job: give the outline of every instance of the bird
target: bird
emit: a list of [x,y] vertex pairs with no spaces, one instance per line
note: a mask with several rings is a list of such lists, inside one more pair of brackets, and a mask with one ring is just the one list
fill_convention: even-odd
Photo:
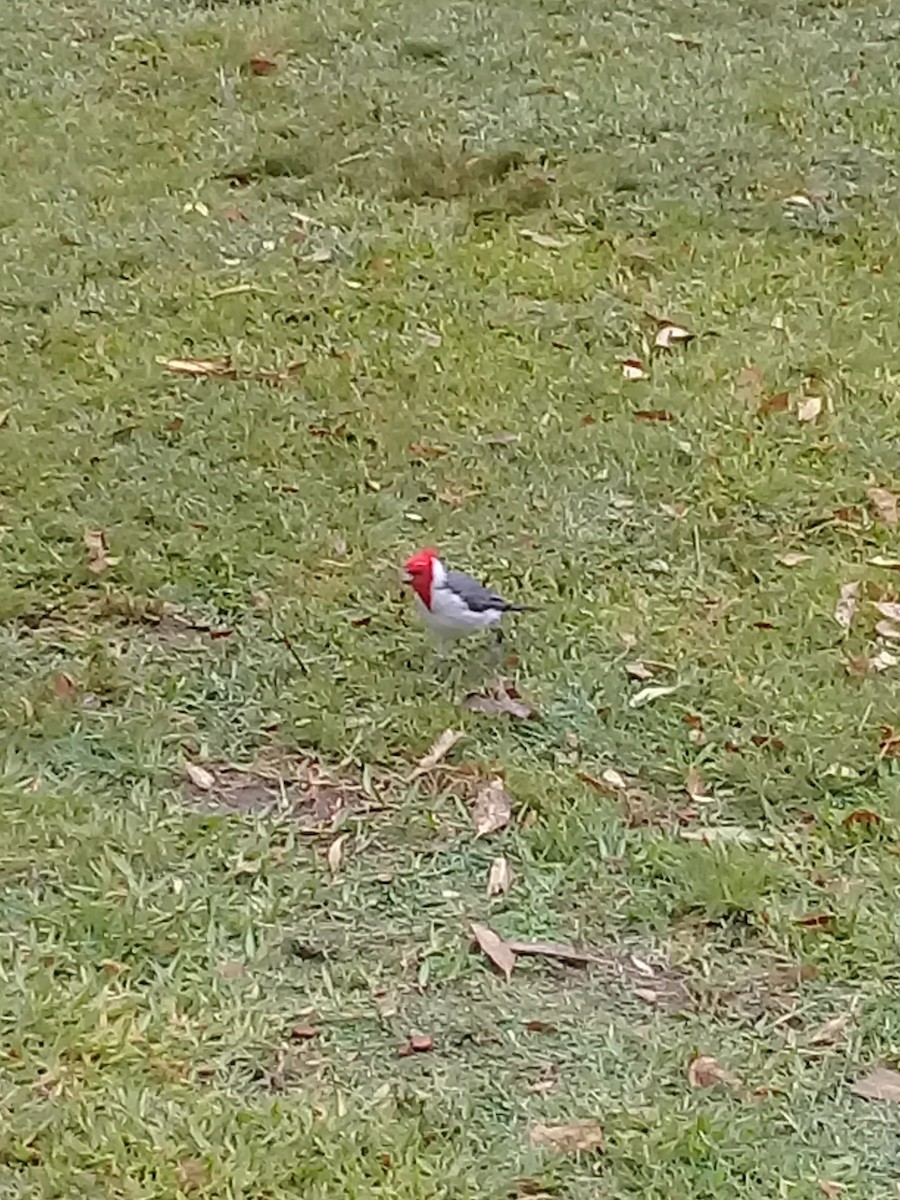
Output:
[[416,552],[404,564],[403,579],[412,589],[415,604],[425,623],[441,643],[491,628],[498,644],[503,640],[499,625],[504,615],[510,612],[528,611],[527,606],[512,604],[468,574],[447,568],[435,548],[429,547]]

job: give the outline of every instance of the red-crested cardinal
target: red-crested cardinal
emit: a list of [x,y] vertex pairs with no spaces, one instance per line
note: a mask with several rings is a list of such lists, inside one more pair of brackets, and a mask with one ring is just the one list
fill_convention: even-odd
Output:
[[485,587],[472,577],[462,572],[447,569],[434,548],[426,548],[411,556],[404,565],[404,581],[411,586],[416,606],[425,622],[439,640],[449,640],[494,627],[498,642],[502,636],[497,626],[506,612],[527,611],[526,607],[507,602],[496,592]]

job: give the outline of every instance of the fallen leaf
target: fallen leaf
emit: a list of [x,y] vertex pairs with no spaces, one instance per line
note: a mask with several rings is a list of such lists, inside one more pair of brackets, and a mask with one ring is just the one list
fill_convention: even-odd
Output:
[[843,1193],[846,1189],[846,1186],[834,1181],[823,1179],[818,1180],[818,1186],[821,1192],[830,1200],[837,1200]]
[[534,1033],[543,1033],[554,1034],[558,1032],[558,1027],[551,1023],[540,1019],[532,1019],[524,1022],[524,1028],[527,1032]]
[[433,1051],[434,1047],[433,1039],[426,1035],[418,1033],[412,1033],[409,1037],[406,1043],[398,1048],[397,1053],[399,1057],[406,1057],[415,1054],[427,1053]]
[[463,732],[447,728],[434,742],[427,752],[418,762],[408,778],[412,780],[431,771],[441,763],[446,756],[463,737]]
[[810,197],[803,193],[795,193],[784,198],[782,202],[784,205],[797,208],[806,208],[811,209],[815,207]]
[[853,1018],[852,1013],[845,1013],[825,1021],[811,1034],[808,1040],[810,1045],[833,1045],[841,1039]]
[[543,248],[554,249],[564,249],[569,243],[546,234],[536,231],[520,229],[520,236],[529,240],[535,244]]
[[882,487],[874,486],[868,489],[867,494],[877,519],[886,526],[893,529],[897,527],[900,520],[900,512],[898,512],[898,497],[890,491]]
[[222,211],[222,216],[231,223],[248,223],[249,219],[243,210],[235,206],[226,206]]
[[334,875],[338,873],[342,865],[344,856],[344,846],[350,834],[344,833],[336,837],[332,842],[327,852],[327,860],[330,871]]
[[290,1039],[297,1041],[306,1041],[314,1039],[319,1036],[320,1030],[314,1025],[304,1023],[300,1023],[292,1027],[290,1031]]
[[794,924],[808,928],[816,928],[825,929],[830,927],[833,923],[834,919],[833,914],[822,912],[816,912],[803,915],[795,919]]
[[108,548],[106,535],[104,531],[99,529],[85,529],[83,536],[83,541],[88,553],[88,570],[96,575],[104,572],[119,560],[109,558],[107,552]]
[[635,410],[633,416],[638,420],[647,423],[663,423],[675,420],[674,414],[666,410],[654,410]]
[[682,829],[679,836],[684,840],[702,842],[706,844],[754,845],[765,842],[764,836],[754,831],[741,826],[731,825],[721,825],[719,826],[698,826]]
[[872,810],[868,809],[855,809],[843,819],[842,826],[848,829],[858,825],[870,827],[882,825],[884,820],[879,814]]
[[879,747],[879,756],[883,758],[886,757],[900,757],[900,730],[895,730],[889,726],[883,726],[881,729],[881,741]]
[[622,361],[622,373],[625,379],[629,381],[636,381],[646,377],[646,371],[641,360],[636,358],[629,358]]
[[844,661],[845,669],[850,676],[863,676],[882,672],[896,666],[900,660],[886,649],[882,649],[872,656],[866,655],[848,656]]
[[878,567],[893,570],[900,570],[900,558],[889,557],[889,556],[878,555],[868,560],[869,564]]
[[653,678],[654,672],[646,663],[640,660],[636,660],[625,664],[624,668],[627,674],[633,678],[643,681]]
[[631,697],[628,703],[630,708],[635,709],[642,707],[656,700],[672,694],[678,690],[678,685],[671,686],[653,686],[644,688]]
[[812,555],[796,552],[788,552],[776,559],[780,564],[789,567],[795,567],[806,561],[811,561]]
[[763,400],[760,404],[757,411],[759,415],[764,416],[776,413],[788,411],[789,405],[789,392],[781,392],[772,395]]
[[68,702],[73,702],[77,699],[78,691],[76,683],[72,676],[65,672],[59,672],[53,678],[53,691],[55,696],[59,699]]
[[685,328],[673,323],[665,323],[658,331],[654,340],[655,346],[662,349],[671,349],[675,344],[686,343],[695,336]]
[[859,1080],[851,1088],[851,1092],[855,1095],[866,1099],[881,1100],[900,1103],[900,1072],[884,1067],[877,1067]]
[[816,395],[812,395],[801,399],[798,403],[796,412],[797,420],[804,423],[814,422],[819,416],[822,410],[822,398]]
[[0,428],[6,425],[11,412],[11,408],[6,408],[8,409],[0,410]]
[[463,700],[462,707],[466,710],[490,716],[508,715],[520,719],[531,719],[537,715],[536,710],[520,696],[516,689],[500,681],[483,693],[472,692],[467,694]]
[[244,977],[247,973],[245,964],[239,961],[232,960],[221,963],[218,968],[218,972],[221,977],[227,979],[236,979]]
[[501,779],[495,778],[479,790],[472,807],[472,817],[477,837],[486,836],[499,831],[509,823],[512,809],[512,801]]
[[476,923],[471,923],[470,928],[472,934],[481,950],[508,981],[515,966],[516,956],[507,942],[487,926]]
[[874,607],[878,613],[889,621],[900,623],[900,603],[889,601],[879,601],[874,603]]
[[712,1056],[700,1055],[692,1059],[688,1065],[688,1081],[693,1088],[705,1088],[722,1084],[732,1087],[740,1085],[741,1081],[739,1077],[724,1068]]
[[486,435],[480,439],[484,444],[493,445],[509,445],[514,444],[520,441],[520,435],[510,432],[498,432],[498,433]]
[[438,458],[446,456],[449,452],[447,448],[419,443],[414,443],[409,446],[410,453],[417,457],[426,458]]
[[684,46],[684,47],[693,49],[702,47],[703,43],[701,40],[681,35],[671,32],[666,32],[666,36],[675,44]]
[[196,377],[235,379],[237,375],[236,369],[232,364],[230,356],[211,359],[200,359],[160,356],[155,360],[172,373]]
[[555,958],[576,965],[585,965],[597,961],[596,956],[577,949],[570,945],[559,943],[511,940],[507,942],[508,948],[516,955]]
[[861,584],[859,580],[841,585],[839,598],[833,614],[835,620],[843,630],[849,631],[858,607]]
[[604,1150],[605,1141],[602,1126],[597,1122],[590,1119],[570,1122],[554,1123],[535,1122],[530,1129],[530,1141],[534,1147],[545,1147],[562,1154],[593,1153]]
[[508,862],[504,857],[500,856],[492,862],[489,872],[487,884],[487,893],[488,897],[504,894],[510,889],[512,879],[511,872]]
[[182,1160],[177,1164],[175,1173],[178,1191],[186,1195],[206,1187],[210,1180],[210,1172],[205,1162],[198,1158],[187,1158]]
[[248,60],[247,66],[252,74],[258,76],[267,76],[272,74],[278,70],[278,63],[263,56],[255,56]]
[[189,762],[185,764],[184,770],[187,777],[192,784],[199,789],[205,791],[210,791],[214,786],[216,781],[214,775],[205,768],[197,764]]
[[688,771],[685,786],[685,790],[690,798],[696,802],[708,802],[711,798],[710,794],[698,770],[695,766],[691,766]]

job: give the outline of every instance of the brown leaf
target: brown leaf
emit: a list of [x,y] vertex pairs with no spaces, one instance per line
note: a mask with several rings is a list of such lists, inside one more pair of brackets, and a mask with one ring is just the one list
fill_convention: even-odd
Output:
[[867,494],[876,517],[881,523],[890,528],[897,528],[900,517],[898,510],[898,497],[887,489],[877,486],[873,486],[868,489]]
[[534,1147],[545,1147],[562,1154],[595,1153],[604,1150],[605,1142],[602,1126],[597,1122],[590,1119],[570,1122],[554,1123],[535,1122],[530,1129],[530,1141]]
[[884,648],[872,656],[867,655],[849,656],[845,659],[845,668],[850,676],[861,676],[879,673],[898,665],[900,660]]
[[433,743],[426,754],[419,760],[408,779],[412,780],[431,771],[441,763],[446,756],[460,740],[463,736],[463,732],[447,728]]
[[855,1095],[866,1099],[879,1100],[900,1103],[900,1072],[884,1067],[876,1067],[852,1086],[850,1091]]
[[900,627],[887,620],[883,620],[876,623],[875,630],[876,634],[883,639],[895,641],[900,639]]
[[828,929],[833,923],[834,919],[833,914],[822,912],[814,912],[802,916],[795,919],[794,923],[807,928],[815,928]]
[[427,1053],[433,1051],[434,1047],[433,1039],[426,1035],[419,1033],[411,1033],[408,1038],[407,1042],[398,1048],[397,1053],[399,1057],[407,1057],[414,1054],[418,1054]]
[[658,348],[667,350],[678,344],[684,344],[695,336],[685,328],[673,323],[664,323],[658,331],[654,340],[654,345]]
[[669,422],[675,420],[674,416],[671,412],[664,410],[653,409],[651,410],[638,410],[634,411],[633,415],[637,420],[648,423]]
[[900,757],[900,730],[895,730],[889,726],[883,726],[881,729],[881,741],[879,747],[879,756],[883,758],[886,757],[895,758]]
[[77,699],[78,691],[77,686],[72,676],[64,672],[59,672],[53,678],[53,687],[54,695],[59,699],[68,702],[73,702]]
[[704,802],[709,801],[711,797],[702,778],[698,769],[692,765],[688,771],[685,785],[685,789],[689,797],[696,802]]
[[236,369],[232,364],[230,356],[211,359],[201,359],[174,357],[168,358],[160,355],[156,361],[171,373],[201,378],[223,378],[234,379],[237,375]]
[[821,1178],[818,1182],[818,1186],[823,1195],[829,1200],[837,1200],[843,1193],[846,1189],[846,1186],[837,1182]]
[[409,447],[410,453],[417,457],[426,458],[439,458],[447,455],[449,451],[446,447],[434,446],[418,443],[412,443]]
[[883,824],[883,819],[879,814],[872,810],[868,809],[856,809],[849,813],[842,821],[842,826],[848,829],[858,825],[869,827],[879,826]]
[[472,810],[472,817],[477,837],[486,836],[503,829],[509,822],[512,810],[512,800],[500,778],[494,778],[481,788],[476,796]]
[[691,1060],[688,1066],[688,1081],[693,1088],[705,1088],[721,1084],[732,1087],[740,1085],[741,1081],[739,1077],[722,1067],[713,1056],[700,1055]]
[[629,381],[636,381],[646,377],[646,371],[641,360],[636,358],[629,358],[622,361],[622,372],[625,379]]
[[327,861],[330,870],[333,876],[338,873],[343,863],[344,855],[344,846],[350,834],[344,833],[336,837],[332,842],[327,852]]
[[654,677],[654,672],[647,663],[640,660],[636,660],[625,664],[624,668],[626,673],[633,678],[643,681],[649,680]]
[[189,1194],[207,1186],[210,1180],[210,1172],[205,1162],[198,1158],[185,1158],[178,1163],[175,1171],[178,1190],[184,1194]]
[[833,614],[835,620],[843,630],[849,631],[858,607],[861,584],[859,580],[843,584],[840,589],[839,598]]
[[539,1019],[532,1019],[524,1022],[524,1028],[527,1032],[534,1033],[545,1033],[554,1034],[558,1032],[558,1027],[552,1023]]
[[96,575],[104,572],[119,560],[109,558],[107,552],[108,548],[106,535],[104,531],[99,529],[85,529],[83,536],[83,541],[88,553],[88,570]]
[[222,209],[222,216],[231,223],[248,223],[249,219],[244,211],[238,207],[230,205]]
[[536,957],[548,957],[558,959],[572,964],[581,966],[598,961],[596,956],[578,950],[571,945],[547,942],[517,941],[507,941],[507,947],[517,955]]
[[292,1027],[290,1031],[290,1039],[297,1041],[305,1041],[312,1040],[319,1036],[320,1031],[316,1026],[305,1023],[301,1023]]
[[490,716],[508,715],[518,719],[530,719],[537,716],[537,712],[529,703],[522,699],[516,689],[500,681],[482,693],[474,692],[467,694],[462,703],[462,707],[466,710]]
[[184,768],[185,774],[191,783],[197,788],[203,791],[210,791],[215,785],[216,781],[214,775],[204,767],[194,763],[188,762]]
[[487,893],[488,897],[504,894],[508,891],[511,885],[512,877],[508,861],[501,856],[493,860],[490,869],[487,884]]
[[776,413],[788,411],[789,405],[789,393],[785,391],[771,395],[762,401],[759,406],[757,411],[759,415],[764,416]]
[[796,413],[798,422],[807,423],[816,421],[820,415],[822,410],[822,397],[815,395],[802,397],[798,403]]
[[508,943],[496,933],[488,927],[477,923],[471,923],[470,928],[472,934],[481,950],[508,981],[515,966],[516,956]]
[[278,70],[278,63],[263,56],[255,56],[249,59],[247,66],[250,72],[256,76],[267,76],[272,74]]
[[853,1018],[852,1013],[845,1013],[827,1020],[812,1033],[808,1040],[810,1045],[832,1045],[841,1040]]

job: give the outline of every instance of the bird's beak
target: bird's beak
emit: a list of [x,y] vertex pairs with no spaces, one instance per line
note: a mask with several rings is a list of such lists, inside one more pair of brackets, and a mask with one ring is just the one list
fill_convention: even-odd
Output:
[[410,584],[412,581],[412,576],[409,571],[403,570],[401,572],[401,582],[405,584]]

